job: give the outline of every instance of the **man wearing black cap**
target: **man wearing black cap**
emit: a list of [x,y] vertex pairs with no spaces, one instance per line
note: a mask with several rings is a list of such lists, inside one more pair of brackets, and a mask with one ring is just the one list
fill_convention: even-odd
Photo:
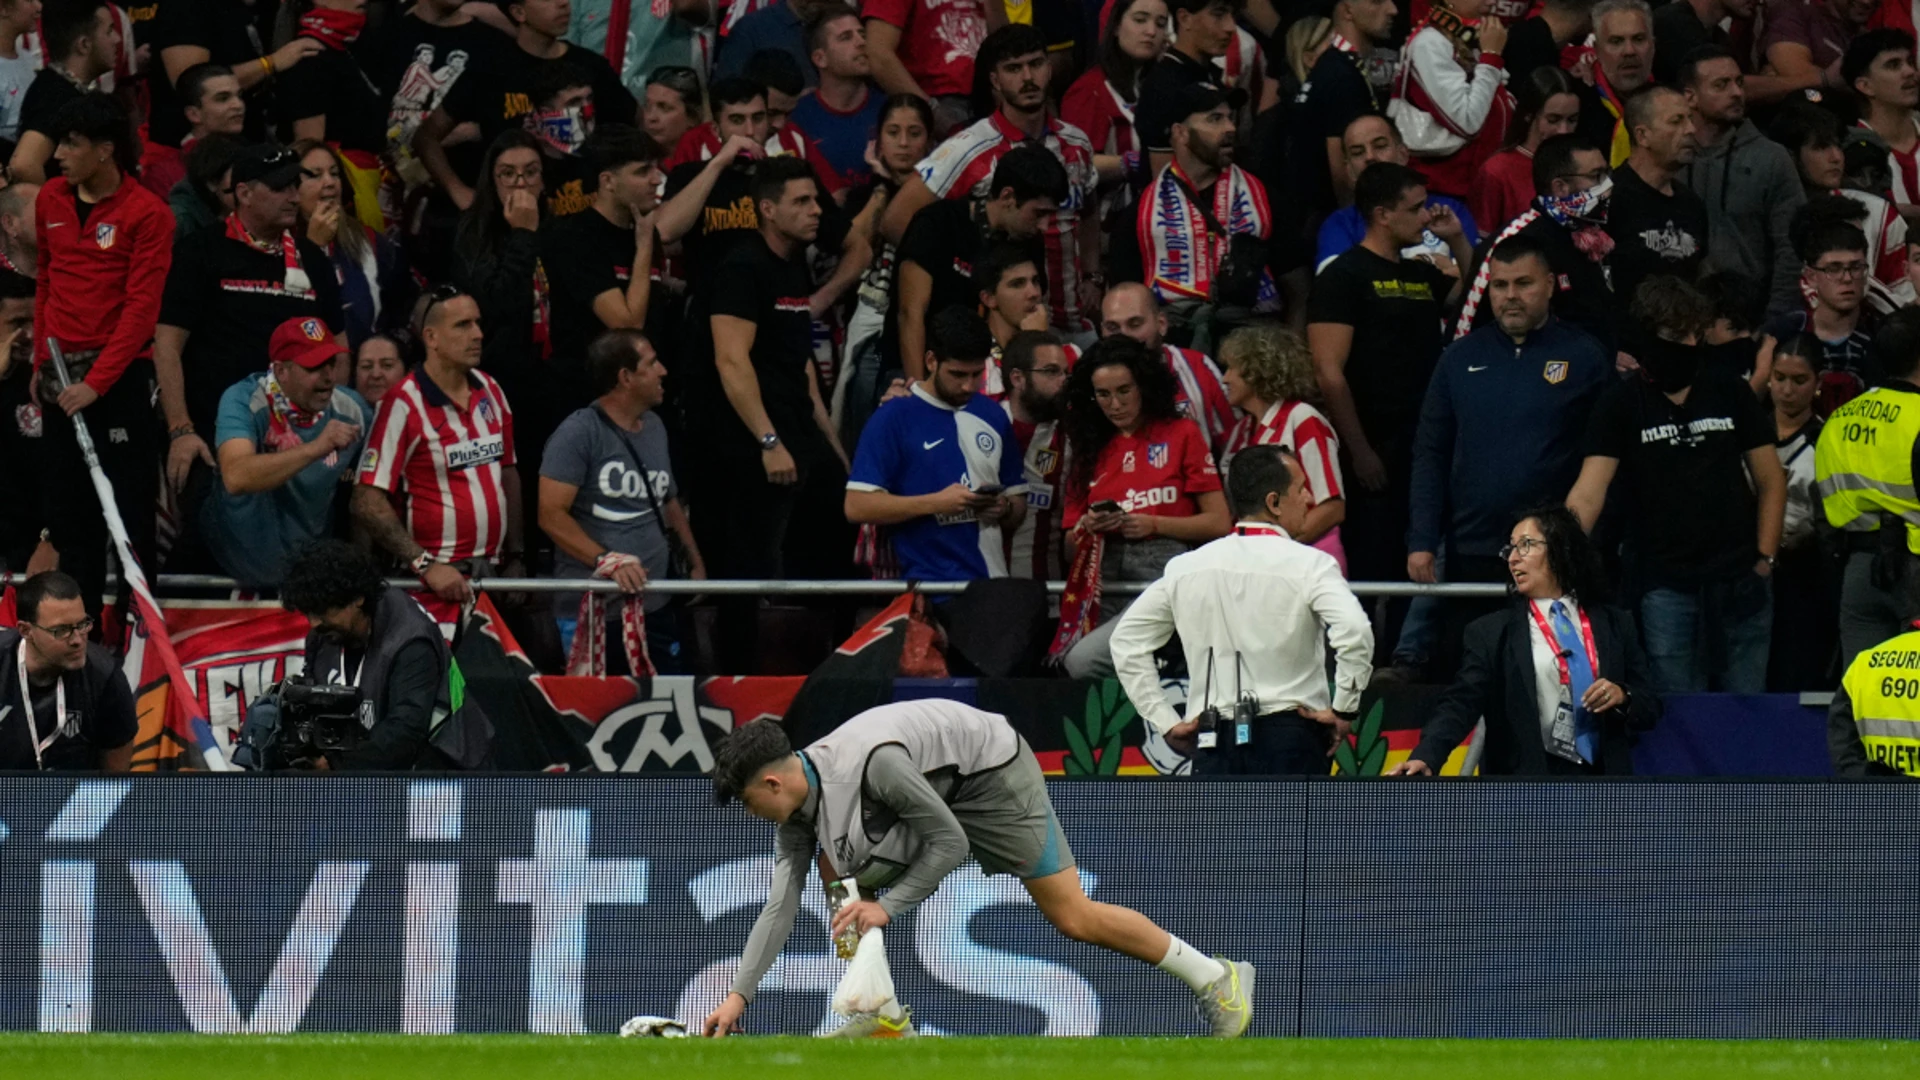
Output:
[[[1252,297],[1219,295],[1222,268],[1236,235],[1253,236],[1264,242],[1271,235],[1271,216],[1266,191],[1259,180],[1234,164],[1235,113],[1247,98],[1244,91],[1201,82],[1178,87],[1168,93],[1168,111],[1175,115],[1168,135],[1173,154],[1110,240],[1113,280],[1145,282],[1163,303],[1190,300],[1252,306]],[[1266,278],[1263,242],[1257,251],[1262,263],[1246,281],[1270,296],[1271,289],[1257,284]],[[1243,246],[1239,259],[1254,254]]]
[[278,585],[291,554],[310,543],[333,536],[340,484],[352,483],[373,411],[354,390],[335,386],[334,360],[345,353],[334,334],[315,316],[289,318],[273,331],[267,349],[270,368],[237,381],[222,396],[215,434],[219,463],[219,483],[213,485],[200,517],[205,543],[226,573],[248,585]]
[[[209,468],[216,462],[206,438],[214,431],[222,394],[238,380],[258,372],[273,331],[291,318],[317,317],[344,346],[341,297],[334,270],[325,252],[292,231],[298,211],[299,160],[292,151],[266,143],[246,149],[231,169],[235,209],[220,229],[203,229],[176,241],[155,338],[154,356],[170,443],[166,473],[176,492],[186,488],[199,463]],[[197,499],[189,496],[189,515],[197,509]]]
[[1187,114],[1180,91],[1199,85],[1222,87],[1222,76],[1213,61],[1227,53],[1235,38],[1235,10],[1242,0],[1170,0],[1175,41],[1144,75],[1134,121],[1143,146],[1148,150],[1150,170],[1156,176],[1173,158],[1172,126]]

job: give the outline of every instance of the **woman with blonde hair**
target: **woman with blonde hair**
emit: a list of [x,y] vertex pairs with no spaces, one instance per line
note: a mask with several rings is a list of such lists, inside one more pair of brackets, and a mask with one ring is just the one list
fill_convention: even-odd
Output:
[[1233,331],[1224,341],[1219,353],[1226,395],[1242,418],[1230,436],[1220,467],[1230,472],[1232,455],[1251,445],[1276,444],[1289,448],[1300,462],[1315,503],[1296,539],[1332,554],[1345,574],[1347,565],[1339,529],[1345,513],[1338,440],[1330,421],[1311,401],[1319,395],[1310,352],[1299,336],[1278,323],[1263,323]]

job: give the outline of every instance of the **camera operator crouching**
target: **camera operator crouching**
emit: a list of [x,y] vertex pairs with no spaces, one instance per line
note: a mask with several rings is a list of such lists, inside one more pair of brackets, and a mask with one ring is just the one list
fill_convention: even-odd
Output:
[[310,545],[293,557],[281,590],[283,606],[307,617],[313,627],[306,641],[304,674],[289,677],[250,709],[235,754],[235,763],[252,770],[308,769],[365,771],[468,770],[490,766],[491,725],[476,703],[465,696],[458,668],[435,620],[403,591],[386,585],[372,559],[344,542],[327,540]]

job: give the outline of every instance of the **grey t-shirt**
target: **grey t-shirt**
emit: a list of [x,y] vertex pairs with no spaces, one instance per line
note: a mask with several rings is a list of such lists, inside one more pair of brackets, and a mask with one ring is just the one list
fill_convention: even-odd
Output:
[[[644,415],[639,432],[618,431],[592,405],[573,412],[559,426],[545,447],[540,475],[579,488],[570,513],[587,535],[608,549],[639,557],[650,580],[666,580],[670,567],[670,550],[663,521],[657,521],[635,461],[644,466],[654,497],[662,508],[679,491],[671,473],[667,437],[662,420],[651,411]],[[560,550],[555,553],[556,578],[590,578],[593,570]],[[561,594],[556,600],[556,615],[569,619],[578,612],[579,594]],[[670,600],[665,595],[647,594],[645,609],[656,611]]]

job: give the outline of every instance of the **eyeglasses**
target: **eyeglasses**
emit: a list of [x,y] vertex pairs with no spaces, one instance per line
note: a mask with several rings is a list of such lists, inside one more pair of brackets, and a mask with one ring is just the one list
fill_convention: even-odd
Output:
[[90,631],[96,621],[89,617],[74,623],[52,626],[44,626],[30,622],[24,623],[59,641],[69,641],[76,635],[83,635]]
[[1586,172],[1578,172],[1559,174],[1555,179],[1569,180],[1582,179],[1587,180],[1590,184],[1597,185],[1610,176],[1610,169],[1603,167]]
[[437,305],[463,295],[462,289],[451,283],[444,283],[435,287],[427,293],[427,302],[421,312],[421,326],[426,324],[433,309]]
[[1810,269],[1817,273],[1839,280],[1853,280],[1863,278],[1867,273],[1869,268],[1865,262],[1858,262],[1839,265],[1813,266]]
[[1543,550],[1547,547],[1546,540],[1533,537],[1523,537],[1518,544],[1507,544],[1499,549],[1498,554],[1501,559],[1507,559],[1517,552],[1523,556],[1532,554],[1536,550]]
[[1068,372],[1067,368],[1060,366],[1050,366],[1031,368],[1031,375],[1037,377],[1053,378],[1065,376]]
[[497,182],[510,185],[533,185],[541,183],[543,179],[543,172],[541,166],[537,164],[520,170],[506,169],[498,169],[492,174]]

